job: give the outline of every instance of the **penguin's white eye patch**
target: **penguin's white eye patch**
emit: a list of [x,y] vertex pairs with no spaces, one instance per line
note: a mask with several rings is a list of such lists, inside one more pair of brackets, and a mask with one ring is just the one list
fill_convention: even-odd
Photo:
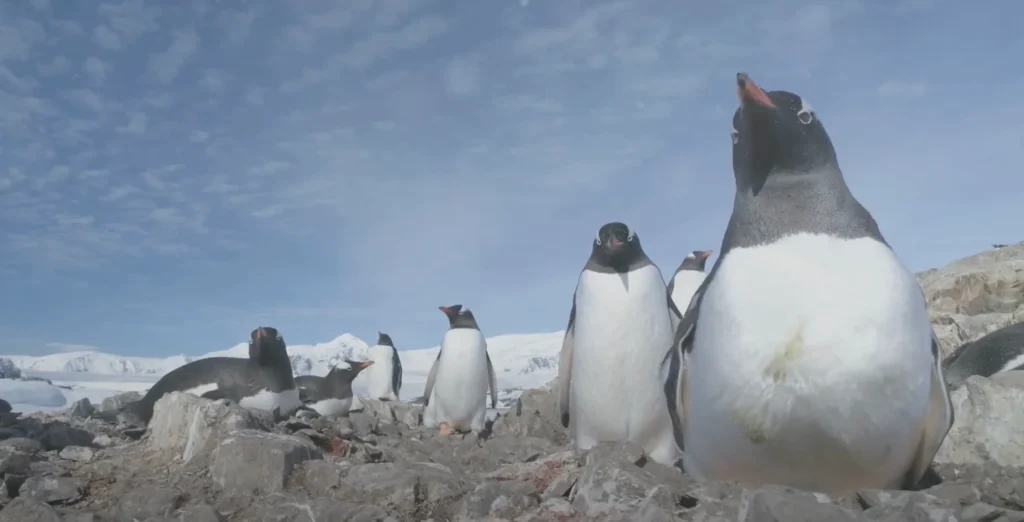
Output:
[[689,254],[685,257],[689,259],[694,259],[695,257],[696,256],[692,253]]
[[631,229],[627,227],[628,234],[627,235],[627,241],[632,241],[634,238],[634,233]]
[[801,97],[801,107],[797,114],[798,119],[801,123],[806,125],[811,123],[814,119],[815,115],[813,107],[805,100]]
[[732,143],[734,144],[738,144],[739,140],[739,134],[737,130],[736,129],[732,129],[730,134],[731,134]]
[[601,243],[600,230],[595,237],[595,243],[598,245],[602,244]]

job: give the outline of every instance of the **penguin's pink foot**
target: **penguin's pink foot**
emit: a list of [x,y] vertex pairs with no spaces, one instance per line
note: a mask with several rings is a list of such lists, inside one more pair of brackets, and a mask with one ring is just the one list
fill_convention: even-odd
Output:
[[450,424],[446,422],[439,423],[439,436],[448,436],[452,434],[454,430]]

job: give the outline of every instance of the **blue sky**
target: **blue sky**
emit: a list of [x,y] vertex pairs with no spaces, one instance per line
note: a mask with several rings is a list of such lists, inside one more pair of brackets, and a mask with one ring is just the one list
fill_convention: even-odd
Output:
[[143,1],[77,2],[26,0],[0,6],[0,353],[47,353],[89,346],[115,353],[158,356],[219,350],[241,341],[257,325],[277,326],[291,344],[325,341],[347,331],[372,341],[378,330],[390,331],[401,349],[435,346],[448,325],[436,306],[461,302],[474,310],[486,335],[564,329],[575,283],[598,226],[617,219],[632,225],[666,278],[689,250],[718,249],[733,197],[729,134],[736,101],[734,73],[745,70],[765,88],[795,91],[811,102],[832,135],[848,182],[913,270],[938,266],[989,247],[1023,239],[1024,76],[1017,65],[1024,51],[1018,32],[1024,4],[1007,0],[966,4],[950,0],[717,2],[389,0],[274,2]]

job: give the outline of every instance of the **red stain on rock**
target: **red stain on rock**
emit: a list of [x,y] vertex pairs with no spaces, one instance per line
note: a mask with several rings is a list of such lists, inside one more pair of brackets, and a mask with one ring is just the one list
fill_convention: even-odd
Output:
[[543,492],[554,479],[561,475],[564,463],[559,461],[548,461],[538,468],[533,475],[528,480],[535,488],[538,493]]
[[343,457],[348,455],[349,449],[349,443],[343,439],[336,437],[330,438],[331,450],[331,455]]

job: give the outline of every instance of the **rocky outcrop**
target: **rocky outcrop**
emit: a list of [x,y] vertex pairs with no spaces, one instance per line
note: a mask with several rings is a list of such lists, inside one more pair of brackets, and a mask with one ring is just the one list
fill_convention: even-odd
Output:
[[364,401],[364,411],[331,420],[305,412],[283,421],[229,404],[174,392],[156,403],[153,421],[139,441],[112,424],[72,415],[0,415],[0,522],[59,521],[303,521],[438,521],[711,520],[776,521],[871,520],[1024,521],[1024,416],[1018,406],[1024,398],[1024,372],[1012,372],[989,379],[973,377],[953,395],[958,420],[935,462],[943,484],[918,492],[867,490],[836,498],[773,486],[748,491],[731,483],[701,483],[648,459],[636,445],[604,443],[578,455],[570,448],[566,431],[557,421],[554,391],[549,387],[527,391],[508,412],[499,416],[484,437],[456,435],[444,438],[421,426],[422,407],[400,402]]
[[1024,321],[1024,241],[987,251],[955,261],[941,268],[928,270],[917,274],[925,292],[930,315],[944,355],[948,356],[961,344],[976,340],[988,333],[1007,325]]
[[0,378],[13,379],[21,378],[22,374],[20,370],[11,359],[4,357],[0,357]]

